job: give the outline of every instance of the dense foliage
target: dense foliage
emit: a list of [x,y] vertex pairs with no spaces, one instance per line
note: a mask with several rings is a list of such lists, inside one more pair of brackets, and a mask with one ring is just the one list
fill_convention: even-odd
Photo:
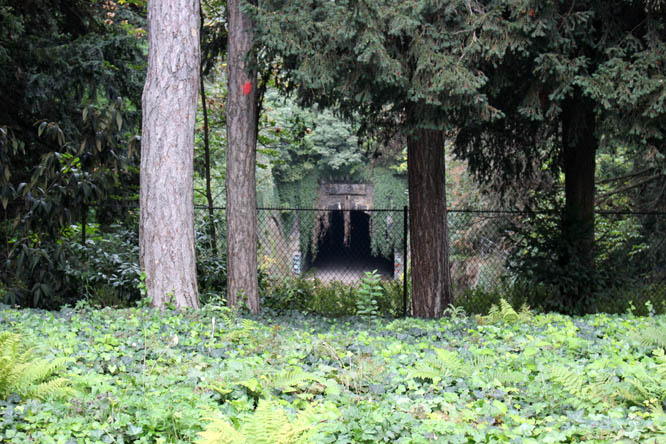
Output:
[[[293,434],[293,441],[314,443],[441,442],[469,443],[488,442],[660,442],[666,433],[663,338],[666,321],[662,316],[647,317],[599,315],[573,318],[555,314],[539,315],[502,305],[486,317],[473,318],[451,308],[442,320],[363,320],[355,318],[332,320],[292,313],[278,318],[239,319],[220,307],[208,306],[200,311],[170,311],[163,313],[145,308],[95,310],[84,305],[55,312],[1,309],[0,325],[37,346],[41,359],[71,358],[58,375],[70,381],[72,393],[66,398],[27,399],[13,394],[0,402],[0,438],[3,442],[80,443],[214,442],[213,437],[241,437],[248,442],[272,442],[279,429]],[[303,434],[304,421],[312,426]]]
[[[506,24],[506,46],[498,48],[493,41],[478,39],[477,51],[493,55],[478,66],[488,78],[482,89],[491,104],[501,112],[502,118],[489,122],[471,121],[463,127],[457,141],[457,153],[469,159],[470,168],[483,180],[503,192],[524,208],[551,211],[551,216],[538,215],[523,223],[523,239],[516,262],[524,276],[533,282],[547,281],[552,287],[558,310],[584,312],[595,305],[598,293],[617,285],[604,240],[607,234],[601,226],[609,219],[594,221],[597,208],[652,211],[663,208],[664,158],[664,74],[665,53],[664,8],[661,1],[590,1],[505,2],[500,9],[480,8],[475,14],[479,21]],[[622,167],[599,162],[604,156],[622,158]],[[597,163],[604,168],[596,174]]]
[[56,307],[65,302],[74,300],[76,284],[63,274],[69,254],[65,238],[70,225],[76,222],[94,221],[104,223],[124,220],[123,210],[113,205],[98,206],[134,195],[139,181],[135,167],[138,150],[133,145],[140,116],[138,112],[143,81],[142,10],[135,2],[63,2],[47,0],[32,2],[28,9],[24,2],[0,1],[0,83],[5,104],[0,111],[0,197],[3,215],[0,230],[3,247],[0,256],[0,271],[9,302]]

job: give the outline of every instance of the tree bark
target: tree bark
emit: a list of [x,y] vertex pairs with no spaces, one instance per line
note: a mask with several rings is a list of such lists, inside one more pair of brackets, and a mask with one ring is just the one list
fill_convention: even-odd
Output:
[[435,318],[441,317],[446,306],[453,302],[450,280],[448,237],[445,185],[445,153],[443,132],[436,130],[418,129],[407,139],[408,153],[408,179],[410,210],[411,271],[412,275],[412,309],[414,317]]
[[228,91],[227,114],[227,167],[226,186],[227,208],[227,245],[228,305],[233,308],[245,302],[253,313],[259,313],[257,269],[256,179],[255,174],[257,121],[256,82],[256,71],[248,65],[248,55],[253,43],[253,26],[250,18],[241,11],[242,0],[229,0],[227,4],[229,28],[228,37]]
[[[586,276],[593,276],[593,266],[595,190],[595,157],[597,148],[596,127],[596,120],[592,104],[579,97],[565,104],[563,108],[562,134],[563,142],[563,170],[565,178],[565,205],[562,217],[562,230],[563,246],[560,261],[565,268],[576,267],[575,273]],[[568,294],[567,297],[573,305],[583,294]]]
[[146,290],[155,307],[163,308],[168,301],[179,307],[199,307],[196,273],[194,239],[193,180],[194,135],[199,73],[199,2],[195,0],[174,0],[168,2],[148,1],[149,48],[147,76],[143,94],[143,111],[140,189],[140,255],[142,268],[146,274]]

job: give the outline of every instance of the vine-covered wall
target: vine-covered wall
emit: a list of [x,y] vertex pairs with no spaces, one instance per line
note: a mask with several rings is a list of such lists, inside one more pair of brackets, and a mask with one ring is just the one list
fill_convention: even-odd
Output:
[[[300,180],[296,182],[282,183],[277,184],[280,208],[311,209],[316,208],[317,204],[319,185],[319,178],[316,171],[311,171]],[[300,251],[304,258],[314,254],[311,250],[311,239],[317,217],[317,211],[283,211],[281,215],[286,238],[289,236],[293,229],[295,220],[297,215],[300,229]]]
[[407,180],[405,175],[397,173],[387,167],[376,166],[372,174],[372,182],[374,186],[373,209],[395,209],[400,211],[384,212],[371,212],[371,250],[373,255],[388,258],[392,258],[394,250],[402,250],[404,225],[403,208],[408,205]]

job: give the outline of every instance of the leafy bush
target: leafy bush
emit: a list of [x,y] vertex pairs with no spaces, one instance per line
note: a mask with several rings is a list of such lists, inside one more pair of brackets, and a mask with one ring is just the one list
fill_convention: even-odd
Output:
[[226,260],[226,247],[224,233],[224,226],[216,217],[216,246],[217,250],[216,255],[212,250],[212,241],[209,230],[209,221],[206,214],[202,211],[195,211],[195,238],[197,277],[200,302],[203,304],[214,301],[220,301],[225,298],[226,292],[227,277]]
[[62,305],[76,302],[78,282],[62,271],[66,268],[70,254],[67,243],[41,242],[23,242],[15,248],[11,258],[5,261],[3,273],[5,279],[6,290],[3,295],[3,303],[13,305],[52,308],[56,308]]
[[493,306],[498,306],[502,298],[511,305],[515,310],[519,310],[525,304],[543,310],[543,306],[542,301],[551,295],[546,288],[541,286],[517,282],[510,286],[502,286],[491,289],[477,288],[468,290],[455,300],[455,305],[463,308],[467,313],[474,314],[488,314]]
[[69,260],[64,272],[73,280],[79,283],[79,297],[88,300],[92,305],[109,306],[126,306],[140,298],[139,286],[141,273],[138,262],[139,256],[138,232],[125,226],[113,225],[110,231],[93,236],[86,241],[85,245],[73,240],[70,244],[74,257]]
[[625,384],[620,388],[619,392],[620,398],[629,403],[639,406],[649,408],[659,413],[663,414],[666,401],[666,355],[663,349],[659,348],[654,351],[652,360],[644,358],[640,363],[633,365],[627,365],[624,370]]
[[664,259],[661,246],[662,235],[655,238],[654,233],[661,229],[659,223],[649,229],[643,225],[655,224],[649,216],[642,219],[637,215],[623,215],[619,217],[609,214],[596,214],[595,219],[595,243],[590,257],[591,264],[584,263],[577,256],[578,248],[563,236],[561,216],[553,213],[545,214],[539,213],[515,227],[516,236],[515,247],[511,253],[508,264],[521,286],[535,288],[544,293],[540,300],[527,300],[529,305],[544,311],[554,311],[570,314],[579,314],[605,312],[622,313],[632,304],[636,307],[643,307],[648,298],[656,307],[662,305],[660,296],[663,292],[663,271]]
[[[88,239],[84,245],[76,240],[70,240],[69,247],[73,254],[66,263],[65,272],[71,283],[71,293],[75,295],[75,299],[66,302],[72,303],[79,299],[85,299],[93,306],[129,306],[141,297],[140,291],[141,273],[139,265],[139,241],[136,229],[113,224],[106,233],[96,233]],[[200,297],[202,304],[219,299],[226,289],[226,262],[223,255],[213,256],[206,245],[197,244],[197,274]]]
[[[551,299],[557,297],[548,286],[518,280],[510,285],[506,285],[488,290],[481,288],[469,289],[455,300],[455,305],[463,308],[467,313],[482,314],[488,314],[491,307],[500,303],[500,299],[505,299],[515,310],[519,310],[523,305],[527,305],[540,312],[547,312],[552,310]],[[636,315],[643,316],[666,313],[666,301],[663,296],[666,292],[666,284],[649,284],[638,287],[628,286],[623,288],[607,289],[596,296],[594,312],[617,314],[631,312]]]
[[666,313],[666,299],[663,298],[666,293],[666,284],[662,283],[654,283],[645,285],[628,285],[622,288],[609,289],[599,298],[597,307],[599,312],[619,314],[630,311],[634,314],[643,316],[655,314],[662,314]]
[[221,302],[221,300],[226,293],[227,274],[226,269],[226,259],[223,257],[215,257],[211,255],[197,255],[197,274],[200,303],[204,304],[215,301]]

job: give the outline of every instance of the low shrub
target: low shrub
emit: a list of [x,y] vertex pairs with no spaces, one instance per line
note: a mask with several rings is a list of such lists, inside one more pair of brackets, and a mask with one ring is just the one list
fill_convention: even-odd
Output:
[[666,283],[655,283],[642,286],[627,286],[622,288],[612,289],[608,290],[598,298],[597,312],[601,312],[613,314],[620,314],[628,312],[632,312],[633,314],[643,316],[666,313]]
[[547,287],[531,285],[524,283],[515,283],[512,285],[508,285],[491,289],[477,288],[468,290],[455,300],[455,305],[461,307],[469,314],[479,314],[484,315],[488,314],[493,306],[500,306],[500,302],[503,298],[512,307],[516,310],[520,310],[524,304],[539,311],[548,311],[543,308],[548,304],[545,303],[551,295]]
[[[524,304],[539,312],[545,312],[558,311],[556,301],[558,297],[557,291],[545,285],[536,285],[519,281],[511,285],[507,285],[491,289],[478,288],[468,290],[456,299],[455,305],[463,308],[469,314],[488,314],[491,307],[499,304],[501,299],[505,299],[515,310],[519,310]],[[589,309],[589,313],[598,313],[621,314],[629,312],[641,316],[660,314],[666,313],[666,284],[658,283],[641,286],[628,286],[606,289],[594,294],[590,299],[596,301]]]
[[87,239],[85,244],[75,241],[70,241],[70,247],[73,255],[67,262],[64,273],[72,280],[79,283],[78,294],[80,299],[85,299],[93,306],[127,306],[140,298],[139,286],[141,273],[139,265],[139,253],[138,232],[129,228],[117,225],[111,227],[111,231]]

